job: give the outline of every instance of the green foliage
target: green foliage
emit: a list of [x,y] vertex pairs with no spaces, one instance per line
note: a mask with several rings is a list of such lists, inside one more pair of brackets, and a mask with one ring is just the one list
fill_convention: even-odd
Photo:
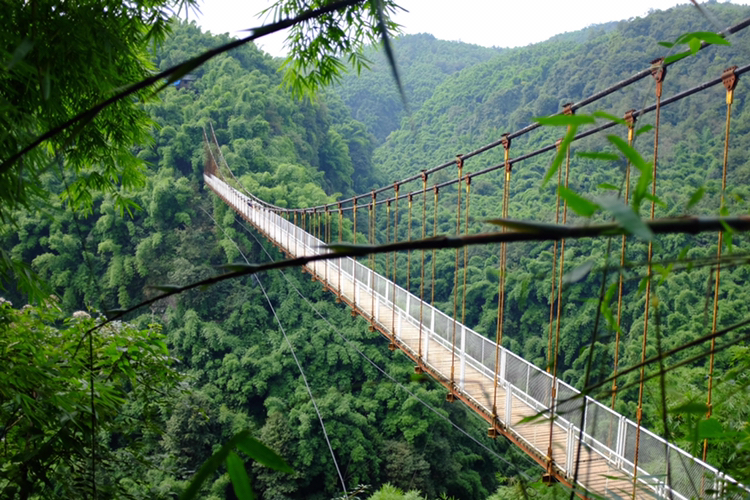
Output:
[[[359,73],[368,66],[369,61],[363,54],[364,45],[371,43],[386,42],[396,31],[398,26],[390,17],[400,8],[393,0],[365,0],[291,27],[286,42],[289,54],[282,66],[284,73],[284,84],[297,97],[314,97],[318,90],[340,80],[346,65],[341,59],[347,58],[347,63]],[[298,0],[278,0],[265,12],[272,12],[274,20],[282,20],[296,13],[333,4],[334,0],[316,0],[309,2]]]
[[[5,68],[0,83],[2,125],[0,135],[0,148],[3,152],[0,174],[0,218],[5,226],[14,222],[13,210],[46,202],[49,193],[40,187],[42,176],[50,171],[64,187],[61,192],[71,208],[90,214],[96,193],[104,192],[112,195],[118,212],[132,211],[134,206],[125,194],[143,185],[143,163],[131,154],[131,148],[149,141],[149,119],[139,102],[149,98],[146,92],[136,93],[133,99],[120,100],[89,119],[89,123],[67,130],[12,164],[7,159],[33,141],[39,135],[108,98],[115,90],[146,77],[151,69],[147,49],[154,42],[162,41],[168,32],[168,11],[193,5],[192,0],[167,0],[159,2],[136,2],[131,6],[114,5],[106,10],[101,10],[99,2],[84,2],[66,6],[62,15],[57,1],[46,1],[30,4],[20,1],[6,2],[0,16],[4,29],[0,39],[0,58]],[[1,285],[15,280],[28,293],[43,296],[37,280],[6,254],[0,265]]]
[[[127,324],[115,323],[89,334],[95,322],[87,313],[79,311],[68,317],[52,300],[43,306],[14,309],[8,301],[0,302],[0,349],[4,368],[0,378],[0,419],[3,423],[2,468],[0,472],[0,490],[4,498],[84,497],[94,490],[114,495],[121,494],[120,487],[109,481],[109,476],[116,471],[125,451],[145,462],[141,465],[146,468],[151,460],[138,454],[137,440],[158,418],[167,401],[167,396],[181,379],[174,367],[159,327],[155,325],[143,331]],[[93,473],[91,456],[96,456],[97,476]],[[138,416],[134,419],[128,410],[138,406]],[[110,447],[103,436],[119,444]]]

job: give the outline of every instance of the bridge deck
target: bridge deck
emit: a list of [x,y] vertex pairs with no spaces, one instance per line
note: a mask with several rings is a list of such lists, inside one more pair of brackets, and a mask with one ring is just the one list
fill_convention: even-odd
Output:
[[[578,486],[595,495],[637,498],[713,498],[715,492],[724,490],[731,479],[652,433],[588,397],[582,397],[577,390],[449,317],[382,276],[349,257],[312,262],[305,268],[319,281],[364,318],[423,369],[487,421],[497,433],[505,436],[541,465],[546,466],[558,480],[571,484],[577,467]],[[203,177],[211,189],[283,252],[294,257],[324,253],[323,242],[285,220],[258,200],[247,197],[214,176],[208,174]],[[636,436],[639,441],[636,492],[633,496],[633,476]],[[550,424],[549,411],[554,402],[555,416]],[[668,468],[672,481],[670,486],[666,484]]]

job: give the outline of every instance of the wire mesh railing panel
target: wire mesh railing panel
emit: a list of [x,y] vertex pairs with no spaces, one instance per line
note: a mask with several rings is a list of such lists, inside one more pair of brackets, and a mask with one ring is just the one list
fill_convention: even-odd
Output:
[[405,311],[407,307],[406,308],[407,296],[407,292],[403,289],[399,287],[396,287],[394,304],[403,311]]
[[346,258],[342,260],[341,265],[343,273],[344,273],[350,277],[352,276],[354,262],[352,259]]
[[450,339],[450,334],[452,330],[452,320],[447,316],[439,311],[435,310],[435,323],[432,328],[434,333],[443,339],[448,340]]
[[420,301],[418,297],[411,295],[409,303],[409,313],[410,319],[414,324],[418,325],[420,316]]
[[528,391],[527,392],[529,396],[543,405],[548,406],[551,400],[551,393],[553,378],[549,373],[539,370],[535,367],[529,371]]
[[477,361],[482,360],[482,353],[483,343],[481,338],[476,335],[472,335],[473,332],[467,332],[465,340],[465,344],[464,348],[467,355]]
[[556,399],[556,408],[555,413],[558,418],[572,423],[579,428],[582,422],[583,408],[585,401],[578,391],[566,384],[562,383],[558,379],[558,385]]
[[593,439],[587,439],[587,443],[609,459],[615,459],[620,420],[620,415],[610,409],[591,399],[587,399],[585,434]]
[[[480,359],[482,364],[490,373],[494,374],[496,363],[496,354],[500,357],[500,352],[496,350],[496,344],[488,339],[478,334],[474,334],[482,340],[482,354]],[[499,371],[501,370],[499,359],[497,365]],[[503,374],[499,374],[500,378]]]
[[505,377],[508,382],[517,388],[524,390],[527,384],[528,372],[528,365],[521,359],[513,355],[508,355],[506,358],[506,370]]
[[[710,497],[716,487],[717,476],[713,471],[706,468],[701,464],[697,463],[694,458],[675,449],[670,449],[668,458],[669,466],[669,478],[673,489],[690,498],[697,498]],[[710,494],[705,494],[708,489]]]
[[356,267],[356,274],[355,278],[358,282],[363,283],[367,283],[369,278],[370,270],[357,262]]
[[375,275],[374,287],[374,291],[385,299],[388,286],[388,281],[379,275]]

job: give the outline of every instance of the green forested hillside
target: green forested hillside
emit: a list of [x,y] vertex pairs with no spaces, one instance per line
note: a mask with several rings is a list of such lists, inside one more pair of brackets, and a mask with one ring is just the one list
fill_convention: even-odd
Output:
[[[437,86],[451,76],[473,65],[490,59],[502,51],[459,42],[450,42],[439,40],[428,34],[402,36],[393,42],[398,68],[409,110],[413,112],[419,109],[433,94]],[[331,90],[339,96],[350,109],[353,117],[365,123],[379,143],[383,142],[390,132],[397,129],[406,113],[402,99],[394,82],[392,72],[385,56],[381,50],[370,49],[365,54],[372,62],[370,69],[359,74],[352,72],[344,76],[340,85],[334,86]]]

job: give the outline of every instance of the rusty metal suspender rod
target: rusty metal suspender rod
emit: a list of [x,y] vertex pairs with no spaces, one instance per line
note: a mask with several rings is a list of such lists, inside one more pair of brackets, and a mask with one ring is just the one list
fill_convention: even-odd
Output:
[[[621,246],[620,270],[618,284],[618,294],[617,311],[614,353],[611,407],[614,411],[617,395],[617,374],[619,366],[619,358],[623,301],[624,275],[622,270],[625,267],[627,235],[622,235]],[[629,110],[625,115],[625,121],[627,125],[628,135],[628,145],[632,147],[635,136],[635,125],[636,119],[633,114],[635,110]],[[629,159],[626,159],[625,172],[625,181],[624,204],[629,205],[631,164]]]
[[[506,244],[501,242],[501,251],[498,280],[498,302],[496,332],[496,341],[494,375],[492,413],[492,427],[488,429],[488,436],[494,439],[497,435],[497,402],[498,382],[500,366],[500,347],[503,340],[505,293],[505,260]],[[511,144],[511,140],[508,133],[503,135],[505,175],[503,195],[503,218],[507,218],[508,212],[508,206],[509,188],[512,166],[509,155],[509,149]],[[506,232],[507,228],[503,225],[502,232]]]
[[[423,343],[422,336],[424,324],[424,299],[425,277],[425,249],[421,249],[421,256],[420,281],[420,315],[419,334],[418,357],[418,365],[414,370],[420,374],[423,370],[423,358],[422,345]],[[423,241],[426,237],[426,216],[427,194],[427,183],[428,175],[424,170],[422,173],[423,188],[422,193],[422,215],[421,234]]]
[[[666,75],[666,68],[661,65],[662,60],[656,60],[651,63],[656,66],[652,72],[656,85],[656,103],[654,137],[654,146],[652,176],[652,196],[650,214],[650,220],[654,220],[655,214],[656,181],[660,124],[661,97],[664,79]],[[633,473],[633,482],[632,495],[635,499],[637,485],[639,453],[642,417],[645,369],[645,364],[640,370],[638,404],[636,418],[637,424]],[[648,264],[646,282],[644,322],[641,363],[646,359],[646,354],[648,334],[648,325],[651,297],[651,280],[653,272],[652,262],[653,250],[653,241],[648,242],[647,259]]]
[[[553,361],[553,381],[551,391],[550,418],[549,444],[547,452],[548,467],[547,474],[552,474],[552,467],[554,462],[553,455],[553,446],[554,422],[556,406],[557,392],[557,381],[558,357],[561,325],[562,303],[562,281],[563,281],[566,239],[563,238],[560,243],[559,276],[557,287],[556,322],[555,323],[555,343]],[[570,160],[570,144],[566,151],[564,188],[568,188],[569,182]],[[563,207],[562,223],[564,226],[567,222],[567,200],[564,200]],[[568,115],[574,114],[570,103],[564,106],[564,113]],[[558,184],[558,192],[560,188]]]
[[[453,296],[453,311],[452,334],[451,357],[451,366],[450,381],[451,391],[447,396],[446,400],[452,403],[455,399],[455,357],[456,345],[457,317],[458,284],[459,256],[460,249],[456,247],[455,254],[454,279]],[[460,235],[461,221],[461,185],[463,166],[463,160],[461,156],[457,154],[456,163],[458,173],[457,177],[458,181],[457,196],[456,231],[456,235]]]
[[[726,206],[725,195],[727,175],[731,113],[734,91],[739,77],[734,73],[738,66],[732,66],[723,71],[722,78],[726,92],[726,114],[725,135],[722,170],[722,180],[720,200],[720,213],[724,213]],[[723,230],[718,235],[718,242],[713,302],[712,321],[712,333],[717,332],[718,314],[718,306],[720,286],[720,271],[723,242]],[[707,419],[712,416],[712,393],[716,337],[711,340],[709,364],[707,399]],[[702,457],[706,461],[708,442],[704,438]]]

